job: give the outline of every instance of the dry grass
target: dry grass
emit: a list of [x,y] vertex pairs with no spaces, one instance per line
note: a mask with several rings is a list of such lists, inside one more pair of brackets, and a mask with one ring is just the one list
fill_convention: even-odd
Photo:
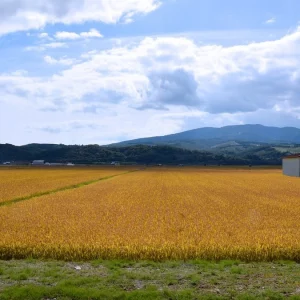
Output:
[[282,176],[280,170],[206,169],[189,168],[169,169],[151,169],[124,175],[74,190],[69,190],[19,203],[12,206],[0,208],[0,257],[4,258],[40,257],[49,257],[68,260],[79,259],[112,258],[151,259],[155,260],[200,258],[211,259],[233,258],[247,261],[258,260],[288,259],[300,261],[300,179]]

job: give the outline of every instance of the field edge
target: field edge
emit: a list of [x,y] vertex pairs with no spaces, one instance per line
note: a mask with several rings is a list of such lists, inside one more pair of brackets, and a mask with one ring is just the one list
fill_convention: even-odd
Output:
[[254,263],[247,263],[234,260],[210,261],[202,260],[180,261],[166,261],[162,262],[129,260],[98,260],[86,262],[66,262],[51,260],[20,260],[0,261],[0,300],[13,299],[127,299],[272,299],[283,299],[287,298],[300,299],[300,289],[299,285],[300,273],[300,265],[291,261],[282,261]]

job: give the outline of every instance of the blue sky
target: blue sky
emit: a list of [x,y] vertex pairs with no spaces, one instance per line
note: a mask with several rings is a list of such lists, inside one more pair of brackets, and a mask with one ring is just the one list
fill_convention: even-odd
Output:
[[249,0],[245,1],[229,0],[81,0],[53,0],[10,0],[0,2],[0,143],[25,144],[29,143],[102,144],[152,135],[162,135],[205,126],[217,127],[235,124],[258,123],[274,126],[300,126],[300,22],[300,2],[296,0]]

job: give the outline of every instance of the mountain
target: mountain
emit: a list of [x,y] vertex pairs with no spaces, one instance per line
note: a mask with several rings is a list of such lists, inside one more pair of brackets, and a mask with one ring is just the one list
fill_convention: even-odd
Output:
[[128,141],[106,146],[90,145],[36,144],[32,144],[21,146],[16,146],[8,144],[0,144],[0,163],[7,161],[13,161],[25,163],[40,159],[49,162],[69,162],[87,164],[101,164],[116,161],[126,164],[209,164],[243,165],[247,164],[260,165],[280,165],[282,156],[300,151],[300,129],[289,127],[281,128],[258,125],[238,125],[219,128],[201,128],[165,136],[145,138]]
[[227,126],[219,128],[208,127],[196,129],[169,135],[144,138],[126,141],[110,145],[119,147],[124,146],[141,144],[146,145],[170,145],[182,148],[198,150],[203,149],[212,149],[221,148],[225,146],[234,146],[233,148],[249,149],[258,146],[262,146],[270,144],[300,144],[300,129],[292,127],[286,127],[282,128],[274,127],[269,127],[261,125],[236,125],[232,126]]

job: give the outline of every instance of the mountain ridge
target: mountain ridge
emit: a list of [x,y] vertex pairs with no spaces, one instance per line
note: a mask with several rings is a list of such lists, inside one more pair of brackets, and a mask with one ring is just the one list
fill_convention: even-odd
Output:
[[109,146],[124,146],[141,144],[146,145],[157,145],[161,144],[174,145],[184,148],[192,148],[183,144],[195,144],[194,150],[208,149],[221,143],[228,142],[258,143],[263,144],[282,144],[286,143],[291,144],[293,143],[300,144],[300,129],[295,127],[282,127],[266,126],[259,124],[248,124],[244,125],[231,125],[218,128],[214,127],[206,127],[194,129],[169,135],[148,137],[119,142],[119,143],[110,144]]
[[218,128],[210,127],[195,129],[170,135],[138,139],[110,145],[75,145],[53,144],[42,144],[34,143],[22,146],[16,146],[9,144],[0,144],[0,163],[7,161],[13,161],[27,164],[31,161],[39,159],[49,162],[72,162],[80,164],[108,164],[113,161],[129,164],[203,164],[248,165],[280,165],[282,156],[300,152],[300,129],[293,127],[269,127],[257,124],[258,125],[235,125]]

